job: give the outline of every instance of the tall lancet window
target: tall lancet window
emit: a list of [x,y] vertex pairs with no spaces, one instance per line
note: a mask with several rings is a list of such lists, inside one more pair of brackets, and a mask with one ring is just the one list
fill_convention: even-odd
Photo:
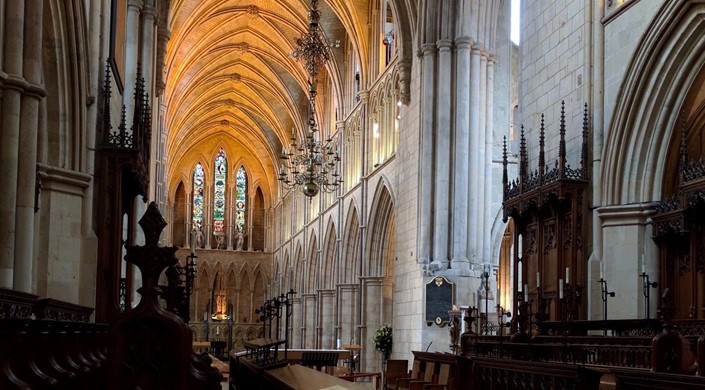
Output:
[[227,166],[227,161],[225,153],[222,148],[215,157],[214,174],[214,192],[213,215],[213,232],[216,234],[222,234],[224,231],[225,209],[225,201]]
[[247,176],[245,168],[241,166],[237,171],[236,180],[236,206],[235,213],[236,211],[235,223],[238,231],[246,234],[245,230],[246,222],[247,193]]
[[193,174],[193,193],[192,216],[192,226],[194,231],[202,231],[203,223],[203,208],[204,200],[203,202],[204,192],[204,172],[202,164],[199,161],[194,169]]

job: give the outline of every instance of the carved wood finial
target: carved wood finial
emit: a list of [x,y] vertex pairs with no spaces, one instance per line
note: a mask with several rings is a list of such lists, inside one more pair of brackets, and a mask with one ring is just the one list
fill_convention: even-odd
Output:
[[124,104],[123,104],[121,108],[121,119],[120,123],[118,127],[119,133],[119,143],[120,147],[124,147],[129,146],[126,141],[127,137],[126,130],[126,108]]
[[561,108],[560,131],[559,154],[559,178],[565,178],[566,158],[566,149],[565,136],[566,132],[565,117],[565,101],[561,101]]
[[110,138],[109,136],[112,131],[110,108],[111,93],[111,70],[110,59],[106,59],[106,64],[103,89],[103,129],[104,139],[106,143]]
[[539,164],[538,170],[540,183],[542,183],[544,174],[545,158],[544,150],[545,146],[545,126],[544,115],[542,112],[541,117],[540,133],[539,142],[539,160],[538,164]]
[[158,293],[160,292],[157,284],[159,276],[166,267],[176,264],[177,260],[174,255],[178,247],[159,247],[158,242],[162,231],[167,224],[161,215],[155,202],[151,202],[142,218],[140,219],[139,224],[144,232],[145,242],[145,246],[127,246],[127,253],[125,257],[125,261],[134,264],[140,269],[143,279],[143,288],[137,291],[143,296],[140,306],[144,302],[156,302]]
[[221,376],[217,369],[211,368],[209,359],[200,359],[194,356],[192,346],[192,334],[185,322],[175,314],[162,308],[158,299],[161,288],[157,283],[159,276],[164,269],[177,263],[175,255],[178,247],[160,247],[158,243],[160,235],[166,224],[155,203],[151,202],[139,223],[145,234],[145,246],[127,246],[125,260],[135,265],[141,270],[143,286],[137,291],[143,296],[136,308],[126,310],[112,327],[111,334],[111,342],[108,354],[108,390],[143,388],[155,388],[156,383],[161,388],[180,390],[193,389],[219,389]]
[[506,194],[508,189],[508,175],[507,168],[508,164],[507,153],[507,137],[503,135],[503,177],[502,181],[503,185],[503,198],[506,198]]
[[525,136],[524,127],[522,124],[521,128],[520,139],[520,156],[519,173],[519,177],[520,185],[523,189],[523,185],[526,180],[527,160],[526,140]]
[[581,161],[581,166],[584,180],[588,180],[589,175],[588,174],[589,163],[588,160],[588,133],[589,131],[588,126],[589,122],[588,115],[588,105],[586,102],[584,105],[583,119],[582,138]]
[[139,61],[137,64],[135,84],[134,101],[134,111],[132,127],[133,137],[138,130],[140,123],[142,119],[142,114],[144,98],[144,81],[142,75],[142,71],[141,64]]

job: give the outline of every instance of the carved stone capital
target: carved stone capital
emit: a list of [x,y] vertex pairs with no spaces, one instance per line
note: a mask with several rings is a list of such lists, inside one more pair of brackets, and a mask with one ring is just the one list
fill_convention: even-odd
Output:
[[448,51],[452,48],[453,44],[452,40],[446,39],[441,39],[436,42],[436,45],[439,51]]
[[432,43],[428,43],[421,45],[419,49],[418,56],[421,57],[429,55],[434,55],[436,51],[436,45]]
[[472,45],[474,44],[474,40],[472,38],[465,36],[454,39],[456,40],[455,41],[455,45],[458,50],[467,50],[471,49]]
[[403,105],[408,105],[410,101],[410,92],[411,70],[411,65],[409,61],[398,61],[396,65],[399,78],[398,83],[399,95],[399,99]]

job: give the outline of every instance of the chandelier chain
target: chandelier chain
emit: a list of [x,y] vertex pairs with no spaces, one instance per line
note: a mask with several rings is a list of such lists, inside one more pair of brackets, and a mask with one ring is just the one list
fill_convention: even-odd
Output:
[[305,196],[312,197],[321,191],[332,192],[339,188],[342,181],[339,172],[340,157],[336,147],[330,138],[323,141],[319,139],[316,115],[315,99],[317,94],[317,79],[320,69],[326,65],[333,57],[332,48],[339,47],[339,42],[331,43],[326,39],[319,24],[320,18],[320,12],[317,8],[317,0],[312,0],[308,15],[309,25],[307,31],[300,37],[295,40],[296,47],[292,55],[295,59],[302,60],[303,64],[308,76],[309,101],[307,131],[304,139],[297,140],[293,128],[289,145],[283,149],[278,179],[286,189],[300,188]]

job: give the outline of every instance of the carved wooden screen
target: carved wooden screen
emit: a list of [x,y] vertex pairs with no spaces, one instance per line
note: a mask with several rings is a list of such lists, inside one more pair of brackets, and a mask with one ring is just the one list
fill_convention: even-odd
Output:
[[[671,161],[669,172],[677,170],[678,186],[658,204],[653,218],[654,224],[654,239],[659,247],[659,287],[661,299],[659,306],[662,311],[666,310],[675,319],[705,319],[705,161],[701,158],[690,158],[687,137],[683,129],[678,156],[677,165]],[[702,154],[701,150],[693,154]]]
[[[524,132],[522,127],[520,146],[519,177],[509,183],[507,177],[507,162],[506,139],[504,149],[504,191],[503,214],[505,222],[511,217],[515,223],[514,247],[519,249],[514,252],[514,269],[520,272],[514,280],[514,291],[519,291],[532,301],[539,320],[584,319],[585,307],[582,297],[587,275],[587,252],[583,246],[586,232],[585,223],[587,202],[586,191],[588,185],[587,156],[587,105],[584,111],[580,168],[572,170],[566,162],[565,123],[564,107],[561,113],[559,155],[554,167],[550,169],[545,165],[544,148],[545,130],[542,117],[540,133],[538,169],[527,173],[528,160]],[[564,300],[559,302],[562,285]]]

